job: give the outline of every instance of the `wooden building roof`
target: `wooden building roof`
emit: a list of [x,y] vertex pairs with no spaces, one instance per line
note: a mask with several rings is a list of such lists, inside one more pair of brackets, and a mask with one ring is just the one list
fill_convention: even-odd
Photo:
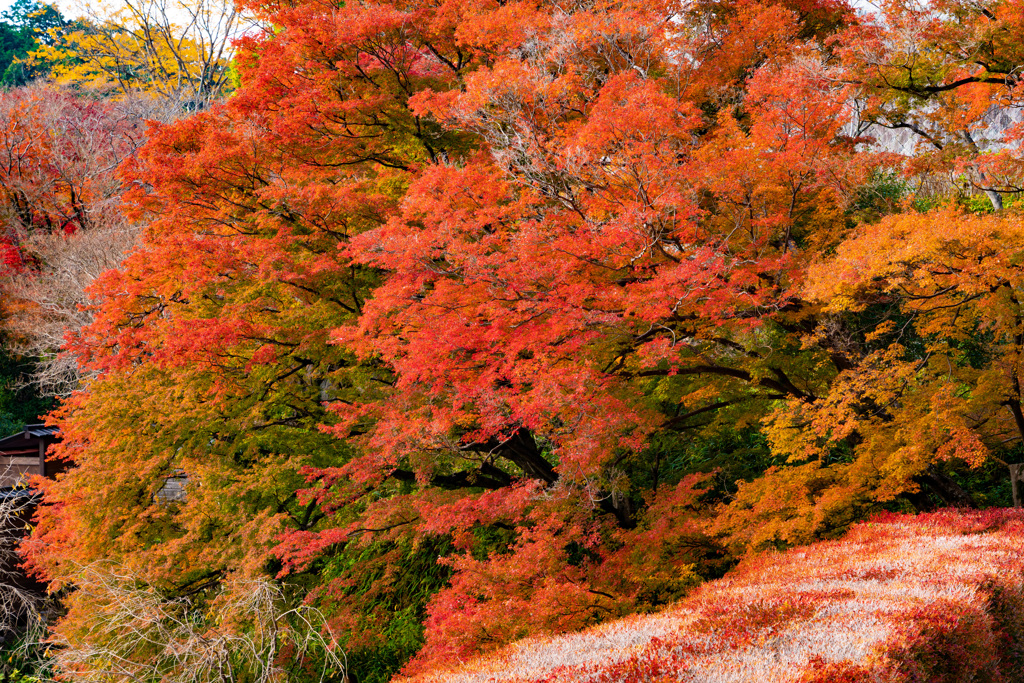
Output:
[[25,484],[31,475],[52,476],[61,467],[55,463],[46,463],[46,451],[49,445],[56,440],[57,431],[55,427],[50,427],[43,424],[26,425],[23,431],[0,439],[0,488],[12,487],[21,484]]

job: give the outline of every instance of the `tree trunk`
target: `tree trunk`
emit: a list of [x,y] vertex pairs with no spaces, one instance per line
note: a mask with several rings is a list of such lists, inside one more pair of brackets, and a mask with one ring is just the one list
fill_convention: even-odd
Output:
[[[977,166],[972,164],[971,168],[979,180],[975,185],[981,188],[988,198],[995,212],[999,212],[1003,210],[1003,203],[1001,194],[990,187],[988,183],[988,179],[985,173],[980,170]],[[962,133],[964,139],[970,149],[976,156],[982,153],[968,130],[964,130]]]
[[977,508],[977,504],[966,490],[962,488],[947,476],[930,465],[928,470],[917,477],[918,482],[926,486],[941,499],[945,505],[958,508]]
[[1014,508],[1020,508],[1021,506],[1019,487],[1019,482],[1021,477],[1022,469],[1024,469],[1024,463],[1017,463],[1008,465],[1010,476],[1011,489]]
[[557,479],[557,475],[549,462],[544,458],[529,429],[520,428],[508,439],[498,445],[497,450],[500,455],[517,466],[530,478],[538,479],[548,484],[554,483]]

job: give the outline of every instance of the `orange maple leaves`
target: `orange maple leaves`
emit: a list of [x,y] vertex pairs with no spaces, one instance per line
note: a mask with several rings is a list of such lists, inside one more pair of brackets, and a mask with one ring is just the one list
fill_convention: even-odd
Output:
[[[447,585],[423,605],[427,646],[414,667],[514,638],[526,630],[562,630],[673,599],[690,585],[691,570],[723,552],[703,534],[723,534],[739,547],[801,542],[844,529],[866,509],[914,492],[945,461],[979,465],[1020,411],[1017,219],[968,217],[950,211],[889,217],[875,225],[854,225],[849,206],[884,158],[857,145],[851,64],[881,45],[853,30],[826,46],[817,40],[825,27],[853,20],[840,5],[697,4],[683,12],[675,2],[253,4],[277,29],[244,40],[239,91],[228,103],[151,132],[150,143],[124,171],[134,216],[148,225],[141,249],[99,281],[96,321],[73,345],[99,377],[60,414],[74,471],[50,485],[33,555],[39,571],[61,581],[66,556],[82,563],[108,556],[149,569],[146,578],[174,591],[194,580],[199,567],[321,582],[311,594],[336,606],[345,624],[358,624],[401,569],[402,552],[443,539]],[[679,463],[689,434],[756,429],[768,439],[773,466],[750,481],[697,485],[699,464]],[[194,487],[185,503],[171,510],[155,501],[161,478],[181,469]],[[667,552],[637,554],[633,545]]]

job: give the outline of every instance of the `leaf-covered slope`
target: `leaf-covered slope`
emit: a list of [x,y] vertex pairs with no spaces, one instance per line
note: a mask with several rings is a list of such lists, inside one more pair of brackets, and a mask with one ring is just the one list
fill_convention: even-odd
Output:
[[674,607],[658,614],[633,616],[573,635],[525,640],[457,669],[418,677],[414,683],[568,682],[579,683],[661,681],[741,682],[796,681],[803,683],[878,681],[1022,681],[1024,588],[1024,560],[1019,550],[1024,539],[1024,515],[1020,511],[992,510],[970,513],[947,511],[914,517],[890,516],[858,525],[843,540],[757,557],[723,580],[710,583]]

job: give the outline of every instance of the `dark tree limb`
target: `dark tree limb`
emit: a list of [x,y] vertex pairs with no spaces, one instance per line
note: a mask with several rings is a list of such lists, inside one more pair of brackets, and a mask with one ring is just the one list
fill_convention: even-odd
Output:
[[939,497],[945,505],[958,508],[976,509],[978,506],[970,494],[950,478],[932,466],[928,466],[928,470],[914,478],[917,482]]
[[530,430],[524,427],[520,427],[509,437],[503,440],[493,437],[486,441],[469,444],[463,447],[465,450],[493,454],[506,460],[517,466],[529,478],[539,480],[547,484],[553,483],[559,478],[552,465],[545,459]]
[[[428,481],[428,485],[447,490],[456,490],[466,488],[482,488],[490,490],[496,490],[509,486],[512,482],[511,476],[489,463],[484,463],[481,467],[475,470],[458,472],[450,475],[432,475]],[[410,483],[416,481],[416,473],[406,470],[396,469],[390,473],[390,477],[396,480]]]

